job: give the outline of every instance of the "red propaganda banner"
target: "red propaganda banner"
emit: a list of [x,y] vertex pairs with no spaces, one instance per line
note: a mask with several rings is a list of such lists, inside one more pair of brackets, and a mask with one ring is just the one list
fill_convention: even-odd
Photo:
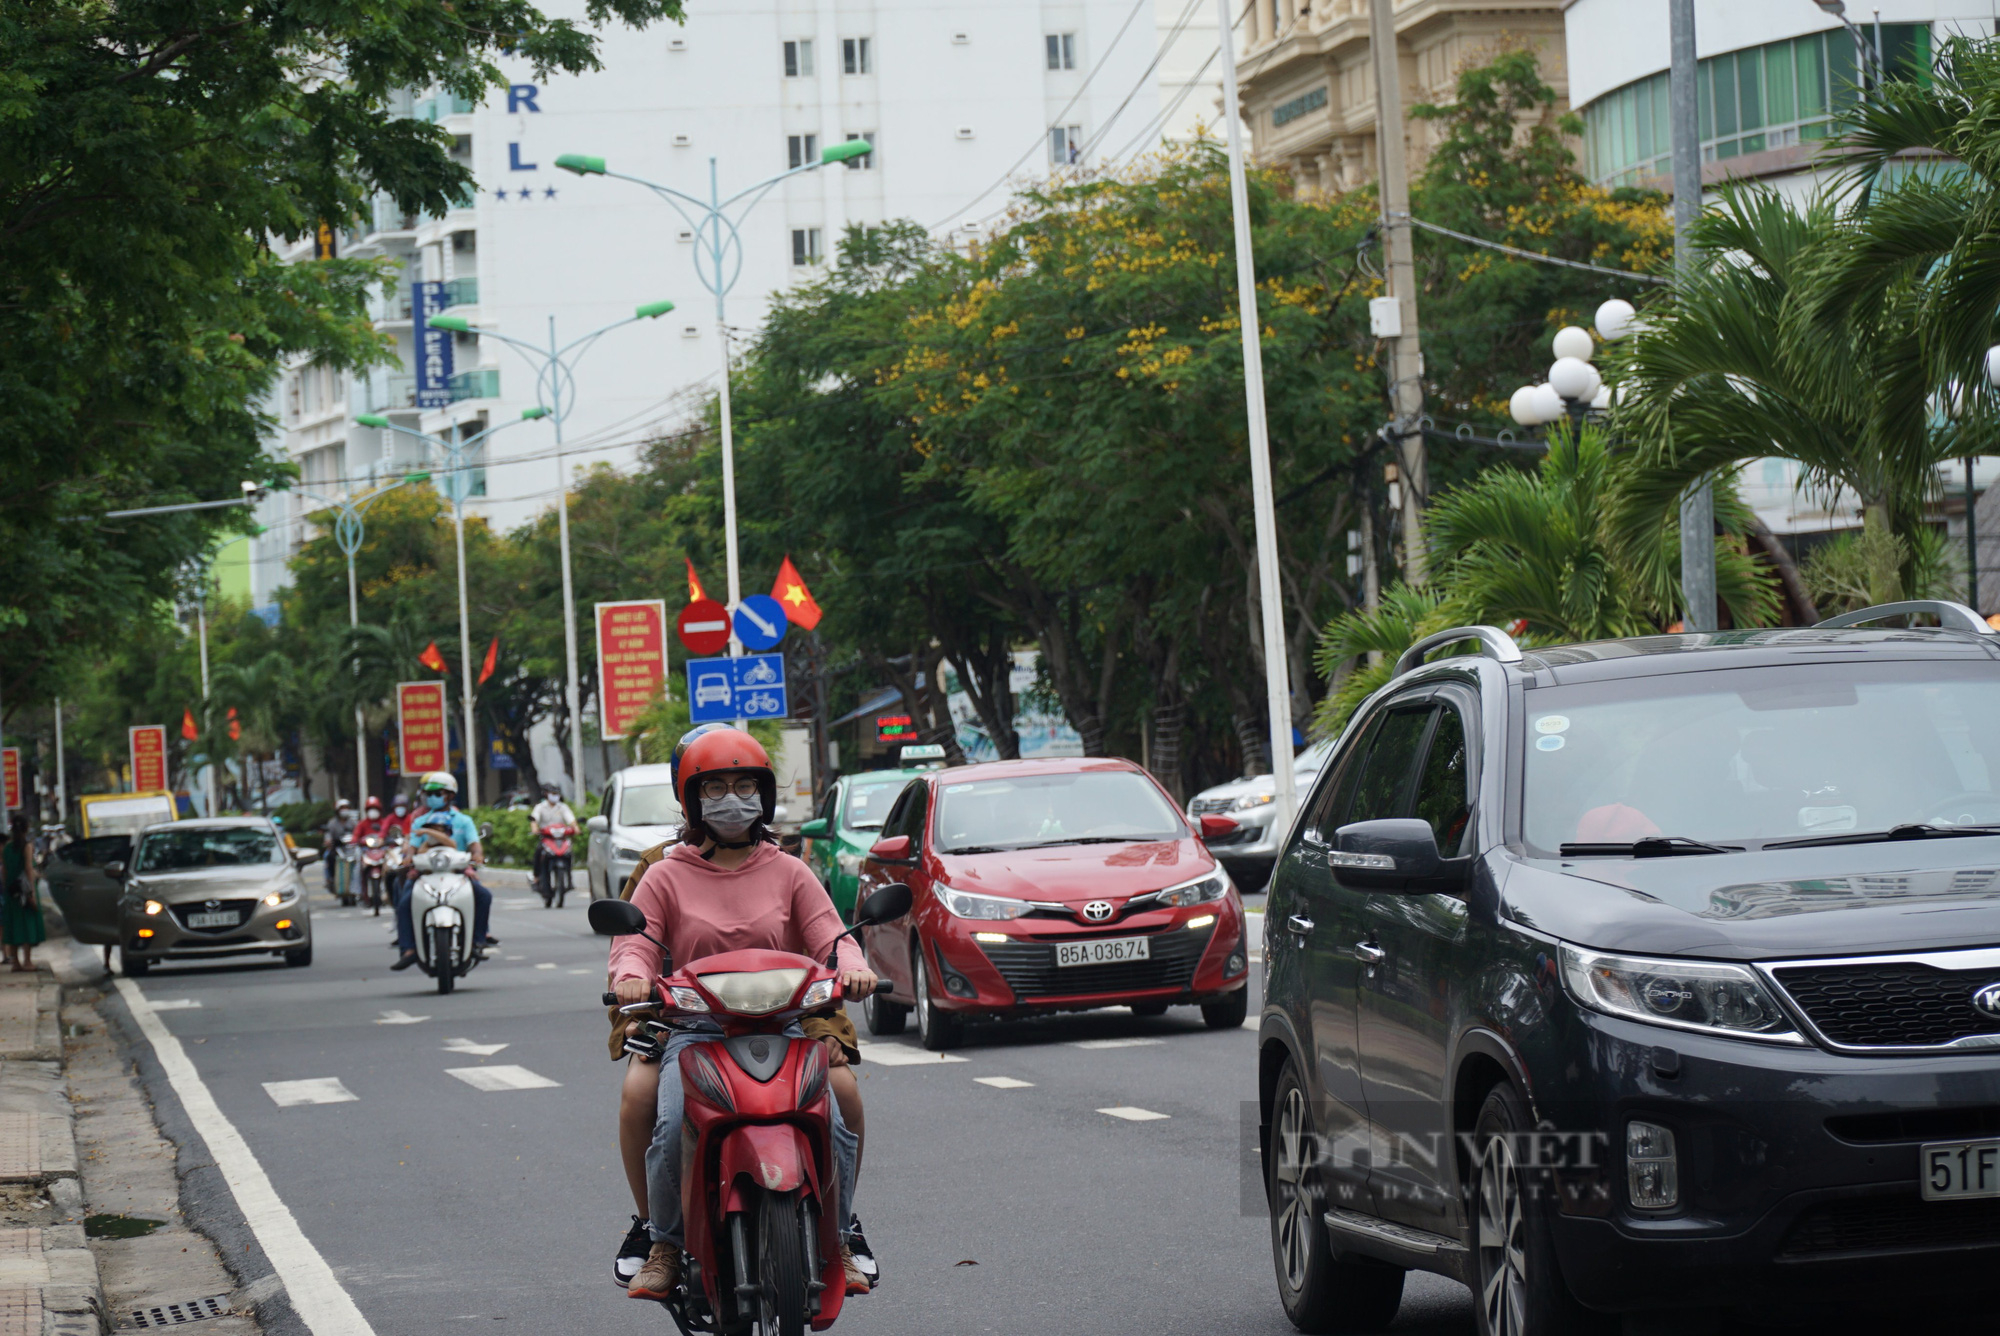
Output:
[[401,682],[397,688],[398,722],[399,727],[398,758],[400,774],[417,775],[449,769],[445,684],[439,681]]
[[17,746],[0,749],[0,775],[4,775],[4,781],[0,783],[0,790],[4,790],[4,806],[10,812],[21,808],[20,771],[20,750]]
[[596,603],[601,735],[609,741],[624,738],[633,719],[661,694],[668,667],[664,604],[663,600]]
[[129,727],[128,734],[133,792],[166,791],[169,787],[166,728],[160,724]]

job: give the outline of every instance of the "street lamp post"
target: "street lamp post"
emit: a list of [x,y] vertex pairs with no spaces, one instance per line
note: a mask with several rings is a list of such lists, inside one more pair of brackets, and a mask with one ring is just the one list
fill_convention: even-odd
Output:
[[[695,265],[698,279],[715,298],[720,350],[719,416],[721,436],[728,604],[733,614],[741,596],[733,465],[733,431],[729,380],[730,347],[725,298],[740,275],[744,258],[740,230],[744,218],[778,183],[790,177],[869,154],[873,147],[867,140],[855,139],[825,147],[819,159],[754,183],[726,199],[720,197],[717,158],[710,157],[710,194],[706,200],[650,180],[608,170],[604,158],[577,154],[558,155],[554,165],[579,175],[599,175],[632,182],[651,190],[675,209],[696,233]],[[740,654],[740,645],[731,637],[731,654]]]
[[[661,300],[637,307],[633,315],[607,324],[565,345],[557,346],[554,316],[549,316],[549,342],[546,348],[486,329],[478,329],[462,318],[439,316],[429,322],[435,328],[501,341],[523,357],[535,371],[537,406],[522,416],[549,417],[554,425],[558,479],[559,553],[563,597],[566,671],[566,705],[571,727],[571,755],[575,800],[581,805],[585,791],[577,633],[567,508],[568,479],[563,452],[563,424],[575,400],[574,364],[599,337],[613,329],[642,320],[657,318],[675,309],[672,300]],[[464,621],[463,555],[461,546],[461,617]],[[466,693],[468,726],[471,714],[471,685]]]
[[[464,731],[463,735],[468,803],[476,802],[476,761],[471,654],[462,504],[470,483],[463,462],[464,453],[495,432],[546,415],[539,407],[524,410],[519,419],[494,425],[460,442],[398,425],[378,414],[359,415],[355,420],[361,425],[397,431],[430,444],[445,454],[453,501],[463,688]],[[350,556],[350,592],[352,600],[352,562]]]
[[[357,501],[351,497],[329,498],[301,490],[298,494],[338,510],[335,526],[336,541],[345,555],[350,608],[350,631],[358,627],[358,597],[355,559],[365,537],[363,517],[367,508],[386,494],[403,485],[429,480],[429,473],[414,473],[371,493]],[[365,810],[369,795],[366,767],[365,727],[362,706],[357,698],[354,709],[356,735],[358,810]],[[204,634],[203,657],[204,700],[207,678]],[[209,769],[212,806],[213,763]],[[358,677],[358,657],[352,665]]]
[[[1591,360],[1596,348],[1590,332],[1578,326],[1564,326],[1554,337],[1552,350],[1557,354],[1546,382],[1517,389],[1509,399],[1509,413],[1522,426],[1546,425],[1567,417],[1580,424],[1589,411],[1605,411],[1611,406],[1613,395]],[[1614,298],[1600,305],[1593,324],[1598,338],[1610,343],[1621,340],[1630,334],[1636,310],[1628,302]]]

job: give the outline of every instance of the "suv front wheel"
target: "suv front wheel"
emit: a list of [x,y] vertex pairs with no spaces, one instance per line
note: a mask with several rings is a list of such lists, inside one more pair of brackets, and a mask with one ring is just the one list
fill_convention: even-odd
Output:
[[1405,1275],[1403,1269],[1368,1259],[1335,1259],[1320,1217],[1324,1202],[1316,1167],[1318,1141],[1306,1093],[1293,1065],[1288,1060],[1279,1078],[1265,1163],[1274,1261],[1280,1297],[1286,1316],[1299,1331],[1311,1333],[1365,1332],[1383,1329],[1393,1320],[1400,1305]]
[[1549,1185],[1537,1182],[1521,1164],[1521,1135],[1532,1132],[1533,1121],[1521,1096],[1504,1081],[1487,1095],[1475,1125],[1474,1142],[1478,1154],[1472,1203],[1475,1306],[1479,1336],[1583,1336],[1612,1329],[1612,1320],[1583,1308],[1571,1295],[1557,1265],[1547,1213],[1550,1206]]

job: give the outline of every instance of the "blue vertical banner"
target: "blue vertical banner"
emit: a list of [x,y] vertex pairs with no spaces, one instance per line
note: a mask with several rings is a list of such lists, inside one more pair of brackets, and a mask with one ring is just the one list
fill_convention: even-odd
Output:
[[450,381],[453,374],[453,355],[452,336],[449,331],[432,329],[428,320],[451,305],[442,282],[419,282],[414,285],[413,330],[416,347],[416,405],[421,408],[441,408],[450,405]]

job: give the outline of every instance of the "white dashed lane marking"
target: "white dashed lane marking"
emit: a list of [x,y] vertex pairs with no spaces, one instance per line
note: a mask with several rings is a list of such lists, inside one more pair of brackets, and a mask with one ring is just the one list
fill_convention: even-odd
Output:
[[495,1092],[559,1087],[561,1083],[539,1075],[523,1067],[511,1065],[498,1065],[450,1069],[446,1069],[448,1074],[482,1092]]
[[555,962],[541,962],[536,964],[534,968],[541,970],[554,970],[560,967]]
[[1085,1050],[1099,1050],[1161,1045],[1166,1041],[1156,1038],[1113,1038],[1073,1042],[1070,1046]]
[[884,1066],[899,1066],[966,1062],[966,1058],[955,1054],[932,1052],[908,1045],[885,1043],[871,1043],[864,1040],[861,1045],[864,1061],[876,1062]]
[[381,1017],[375,1023],[379,1025],[398,1025],[424,1022],[429,1020],[430,1016],[414,1016],[400,1010],[389,1010],[381,1013]]
[[1170,1115],[1131,1106],[1114,1106],[1095,1110],[1102,1114],[1129,1121],[1138,1122],[1169,1119]]
[[1005,1090],[1014,1089],[1033,1088],[1033,1083],[1006,1076],[987,1076],[974,1078],[976,1082],[993,1088]]
[[299,1080],[263,1083],[263,1087],[280,1108],[314,1104],[325,1104],[356,1101],[358,1097],[344,1086],[340,1078],[314,1078]]
[[190,1009],[200,1009],[204,1004],[199,1000],[182,998],[156,1001],[151,1004],[155,1011],[164,1011]]
[[451,1038],[446,1040],[442,1046],[444,1051],[482,1057],[490,1056],[508,1047],[508,1043],[484,1044],[478,1043],[466,1038]]

